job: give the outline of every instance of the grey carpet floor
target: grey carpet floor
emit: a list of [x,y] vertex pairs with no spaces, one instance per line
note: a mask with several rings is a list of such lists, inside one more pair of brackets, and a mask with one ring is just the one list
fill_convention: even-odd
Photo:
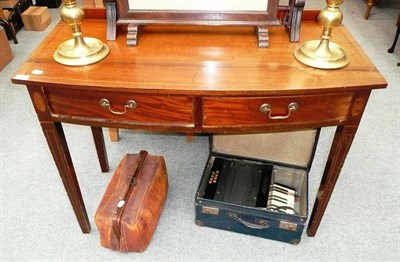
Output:
[[[10,78],[21,64],[58,21],[58,10],[51,10],[53,24],[43,32],[29,32],[22,30],[18,33],[19,45],[11,44],[15,58],[0,74],[0,168],[1,238],[0,261],[248,261],[399,261],[400,231],[399,205],[400,195],[400,120],[400,67],[396,66],[400,59],[400,43],[393,54],[388,54],[387,49],[391,46],[396,28],[395,23],[398,12],[398,1],[381,1],[373,8],[369,20],[363,20],[366,0],[354,0],[343,3],[344,23],[388,82],[387,89],[373,91],[361,124],[316,237],[310,239],[304,232],[300,245],[293,245],[245,235],[194,225],[194,196],[209,152],[207,136],[197,136],[192,143],[187,143],[185,136],[174,134],[144,133],[121,129],[121,140],[118,144],[106,140],[111,171],[104,174],[100,171],[89,127],[65,125],[65,131],[89,216],[93,227],[91,234],[82,234],[78,225],[47,146],[25,87],[11,84]],[[122,254],[100,247],[99,235],[94,223],[94,213],[107,184],[115,168],[124,154],[128,152],[137,152],[141,149],[145,149],[154,154],[160,154],[166,157],[170,186],[165,208],[149,248],[142,254]],[[326,127],[322,131],[310,175],[309,208],[312,208],[334,130]],[[325,7],[325,1],[307,1],[307,8],[311,9]]]

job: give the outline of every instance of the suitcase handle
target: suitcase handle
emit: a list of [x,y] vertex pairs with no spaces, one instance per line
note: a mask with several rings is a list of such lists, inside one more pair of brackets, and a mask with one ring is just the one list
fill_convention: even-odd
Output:
[[121,234],[121,218],[125,208],[127,202],[132,191],[136,184],[137,177],[139,174],[143,166],[144,162],[145,159],[148,153],[147,151],[143,150],[141,150],[137,158],[135,165],[134,165],[132,170],[132,174],[129,181],[128,187],[124,195],[120,201],[119,201],[115,212],[114,213],[112,220],[112,227],[115,234],[117,238],[118,242],[120,242]]
[[249,228],[254,229],[268,229],[270,226],[269,222],[267,220],[263,220],[263,219],[256,221],[259,223],[254,223],[246,221],[239,216],[239,215],[231,213],[228,213],[227,215],[235,220],[240,223]]

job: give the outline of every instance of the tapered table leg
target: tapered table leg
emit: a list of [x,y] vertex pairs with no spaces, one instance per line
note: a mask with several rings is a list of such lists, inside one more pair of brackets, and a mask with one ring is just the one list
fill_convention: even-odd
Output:
[[101,127],[91,127],[91,129],[98,157],[100,163],[101,171],[103,172],[107,172],[109,171],[109,167],[107,155],[104,140],[103,132]]
[[358,126],[352,126],[348,127],[344,126],[339,126],[336,131],[324,172],[317,195],[316,201],[314,205],[308,226],[307,232],[308,236],[315,236],[320,223],[331,196],[342,167],[349,151],[356,132]]
[[370,94],[370,91],[365,91],[354,94],[347,119],[343,126],[338,126],[331,146],[330,151],[322,178],[320,184],[317,195],[308,225],[307,232],[308,236],[312,237],[315,236],[337,181],[346,158],[349,151],[357,130]]
[[90,223],[87,214],[80,189],[70,154],[65,137],[61,123],[55,122],[47,122],[41,121],[41,125],[49,147],[57,167],[63,183],[66,190],[79,224],[83,233],[89,233],[91,229]]

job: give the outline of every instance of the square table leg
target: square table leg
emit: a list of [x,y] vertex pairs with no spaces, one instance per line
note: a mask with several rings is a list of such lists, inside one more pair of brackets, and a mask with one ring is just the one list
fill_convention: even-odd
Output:
[[103,172],[107,172],[109,171],[109,167],[107,155],[104,141],[104,137],[103,132],[101,127],[93,127],[92,125],[91,129],[98,157],[100,163],[101,171]]
[[331,196],[342,167],[346,158],[347,153],[348,153],[356,132],[357,126],[353,127],[339,126],[336,131],[335,135],[325,169],[318,191],[308,226],[307,231],[308,236],[312,237],[316,235],[317,230],[321,221]]
[[61,123],[55,122],[45,122],[41,121],[41,126],[54,160],[57,167],[66,191],[80,226],[83,233],[90,233],[91,228],[79,185],[74,168],[64,133]]
[[325,168],[319,187],[307,230],[307,235],[311,237],[315,236],[337,181],[356,133],[368,100],[371,91],[363,91],[354,95],[349,111],[348,118],[344,124],[337,127]]

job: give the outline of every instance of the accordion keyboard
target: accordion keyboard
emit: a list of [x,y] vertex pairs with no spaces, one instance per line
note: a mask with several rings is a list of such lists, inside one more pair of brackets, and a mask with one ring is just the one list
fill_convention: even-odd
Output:
[[294,206],[295,202],[295,190],[275,183],[270,186],[270,187],[267,205],[267,210],[282,212],[288,214],[295,214]]

